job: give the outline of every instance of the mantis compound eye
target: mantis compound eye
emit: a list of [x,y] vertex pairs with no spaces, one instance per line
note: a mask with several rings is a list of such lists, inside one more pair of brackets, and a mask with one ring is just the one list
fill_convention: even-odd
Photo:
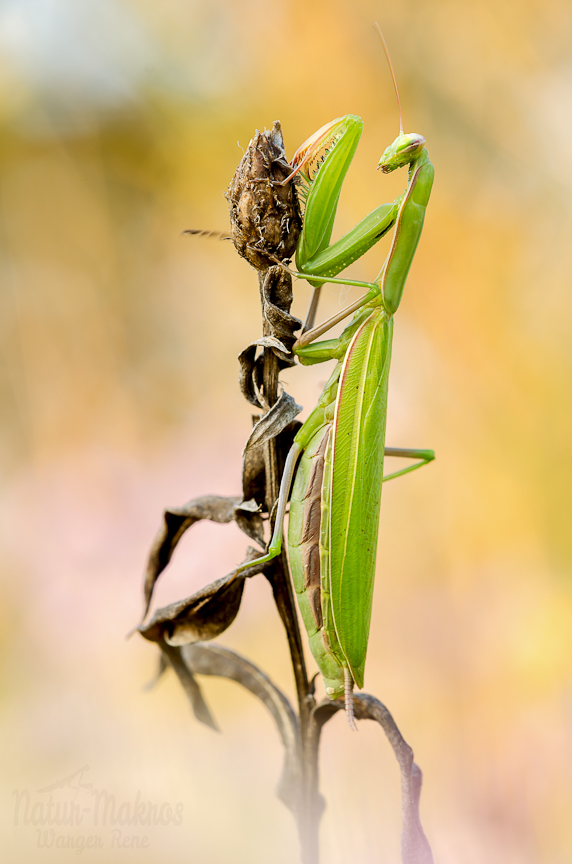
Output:
[[426,140],[423,136],[417,133],[410,133],[403,136],[396,148],[396,153],[400,156],[417,152],[420,152],[424,145]]

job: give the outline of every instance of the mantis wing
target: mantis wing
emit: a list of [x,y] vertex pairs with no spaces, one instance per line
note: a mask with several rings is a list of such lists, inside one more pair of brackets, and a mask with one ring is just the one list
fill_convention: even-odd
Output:
[[358,687],[363,687],[364,669],[371,615],[382,484],[388,379],[391,354],[392,322],[379,307],[362,325],[352,339],[343,365],[334,421],[331,490],[331,522],[329,574],[332,615],[338,640],[352,675]]

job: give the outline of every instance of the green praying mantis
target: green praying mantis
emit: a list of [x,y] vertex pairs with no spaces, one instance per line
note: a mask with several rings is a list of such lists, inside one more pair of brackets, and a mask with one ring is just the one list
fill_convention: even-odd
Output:
[[[254,563],[269,561],[281,552],[284,519],[289,498],[288,554],[298,603],[313,655],[322,674],[328,698],[344,697],[349,725],[354,729],[352,687],[362,688],[371,617],[382,482],[408,473],[434,459],[434,451],[385,448],[388,384],[394,319],[420,236],[435,173],[421,134],[403,132],[400,104],[400,133],[383,154],[378,166],[384,174],[408,165],[408,180],[404,192],[391,203],[382,204],[337,242],[330,244],[340,191],[362,133],[363,120],[351,114],[324,125],[301,146],[291,162],[292,172],[284,183],[299,175],[306,204],[303,225],[297,249],[295,276],[308,280],[315,288],[315,299],[324,281],[368,289],[360,299],[318,327],[313,327],[316,298],[311,305],[308,328],[292,349],[303,365],[311,365],[335,358],[338,362],[314,409],[297,434],[286,461],[277,505],[274,531],[265,555]],[[376,279],[371,283],[335,277],[377,243],[392,227],[394,231],[389,253]],[[407,457],[417,462],[383,477],[384,455]],[[354,317],[338,339],[314,341],[351,313]],[[382,38],[399,102],[399,96],[389,56]]]

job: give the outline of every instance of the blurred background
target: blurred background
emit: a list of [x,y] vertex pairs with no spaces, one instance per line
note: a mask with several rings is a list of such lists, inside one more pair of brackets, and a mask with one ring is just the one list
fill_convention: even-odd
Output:
[[[281,120],[289,157],[306,137],[331,118],[355,112],[365,120],[364,135],[343,190],[335,237],[404,187],[403,171],[384,178],[374,168],[399,127],[390,75],[371,23],[380,21],[392,55],[402,99],[405,130],[423,132],[437,175],[423,235],[396,321],[387,444],[436,449],[436,463],[384,489],[376,594],[365,687],[392,710],[423,771],[422,821],[440,864],[568,864],[572,859],[572,714],[571,346],[572,9],[566,0],[387,2],[368,0],[242,0],[3,0],[0,6],[1,484],[2,840],[9,862],[76,861],[78,850],[58,848],[54,837],[95,836],[100,847],[82,852],[87,862],[296,862],[297,840],[291,815],[273,795],[282,760],[278,736],[266,711],[234,683],[204,679],[204,692],[223,731],[220,736],[196,722],[172,674],[149,693],[143,689],[156,670],[156,649],[140,638],[124,639],[141,614],[141,578],[163,508],[202,494],[240,492],[240,456],[252,413],[237,390],[237,353],[260,334],[257,276],[228,244],[180,236],[184,228],[228,229],[226,189],[253,131]],[[389,746],[373,723],[352,735],[339,715],[325,729],[322,754],[323,858],[332,864],[399,861],[400,777]],[[227,572],[244,556],[245,540],[233,526],[198,525],[186,536],[156,592],[155,607],[180,599]],[[220,641],[259,663],[289,695],[294,692],[285,642],[266,581],[249,580],[240,616]],[[182,825],[122,826],[125,837],[89,820],[90,784],[124,802],[182,803]],[[301,368],[283,373],[284,386],[309,412],[329,374],[328,367]],[[44,801],[52,785],[63,802],[84,802],[87,815],[79,827],[17,807]],[[372,279],[386,251],[376,248],[352,268],[354,278]],[[359,295],[328,287],[320,314],[324,317]],[[304,315],[310,288],[298,281],[293,312]]]

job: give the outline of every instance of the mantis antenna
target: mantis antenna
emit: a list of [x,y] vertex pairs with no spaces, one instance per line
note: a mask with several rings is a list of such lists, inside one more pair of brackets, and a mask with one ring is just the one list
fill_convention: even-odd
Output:
[[183,234],[192,235],[201,237],[206,238],[222,240],[231,240],[232,236],[227,233],[213,230],[191,229],[187,229],[180,232]]
[[400,134],[403,134],[403,127],[401,103],[396,79],[389,52],[382,32],[379,25],[376,21],[374,25],[376,28],[381,41],[384,52],[388,63],[396,94],[399,112],[400,122]]

